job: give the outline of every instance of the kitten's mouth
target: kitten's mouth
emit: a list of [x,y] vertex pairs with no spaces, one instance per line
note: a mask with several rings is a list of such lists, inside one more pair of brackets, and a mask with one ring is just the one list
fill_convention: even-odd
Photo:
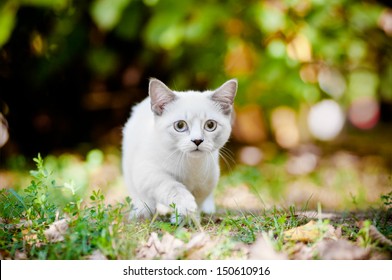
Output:
[[197,148],[189,152],[189,154],[194,156],[198,156],[204,153],[203,151]]

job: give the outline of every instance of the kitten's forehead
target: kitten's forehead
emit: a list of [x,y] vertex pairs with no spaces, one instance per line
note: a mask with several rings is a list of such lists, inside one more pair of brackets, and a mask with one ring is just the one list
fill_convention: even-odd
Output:
[[188,91],[173,91],[174,94],[180,98],[178,99],[187,100],[197,100],[210,99],[213,93],[213,91],[194,91],[190,90]]
[[218,108],[215,103],[211,98],[213,92],[209,91],[200,92],[196,91],[187,91],[185,92],[173,92],[179,97],[172,103],[172,110],[175,112],[184,114],[189,119],[197,117],[202,118],[206,118],[212,114],[216,114],[219,112]]

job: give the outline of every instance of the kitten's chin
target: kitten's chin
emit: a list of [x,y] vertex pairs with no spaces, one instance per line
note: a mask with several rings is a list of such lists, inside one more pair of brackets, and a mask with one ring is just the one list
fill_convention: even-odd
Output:
[[206,154],[207,153],[201,150],[195,150],[187,152],[187,156],[189,156],[191,158],[200,158],[205,156]]

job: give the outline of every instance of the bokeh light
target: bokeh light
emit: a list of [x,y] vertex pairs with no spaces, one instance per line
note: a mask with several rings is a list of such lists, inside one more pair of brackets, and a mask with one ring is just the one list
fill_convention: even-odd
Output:
[[321,89],[332,97],[336,99],[340,98],[344,93],[346,89],[346,83],[344,78],[342,74],[336,69],[335,69],[328,67],[322,67],[318,74],[318,79],[319,85]]
[[262,161],[263,157],[263,153],[261,149],[257,147],[253,146],[243,146],[239,151],[239,156],[241,163],[243,163],[250,166],[253,166],[257,165]]
[[345,117],[343,112],[341,108],[337,102],[333,100],[324,100],[311,107],[308,117],[308,126],[311,133],[314,137],[320,140],[326,141],[334,139],[341,131],[345,122]]
[[9,138],[8,127],[7,122],[3,115],[0,112],[0,148],[5,145]]
[[378,123],[380,116],[380,110],[379,105],[376,99],[371,97],[363,97],[355,100],[351,103],[348,113],[348,117],[351,123],[358,128],[363,129],[370,129],[374,127]]
[[271,123],[274,134],[276,141],[281,147],[286,148],[292,148],[298,145],[300,140],[300,134],[297,122],[297,116],[295,111],[291,108],[282,106],[277,108],[272,111],[271,116]]

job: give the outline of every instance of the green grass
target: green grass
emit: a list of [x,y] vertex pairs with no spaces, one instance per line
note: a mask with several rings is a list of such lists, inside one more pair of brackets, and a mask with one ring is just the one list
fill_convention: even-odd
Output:
[[[199,224],[172,224],[166,217],[155,217],[151,220],[131,222],[126,219],[132,206],[131,199],[123,195],[108,199],[110,192],[115,191],[118,181],[103,183],[106,188],[93,187],[89,186],[92,176],[102,171],[102,166],[107,166],[102,151],[94,150],[88,154],[85,161],[64,155],[58,158],[51,156],[43,160],[41,155],[34,159],[36,168],[30,172],[30,183],[18,190],[7,188],[0,190],[0,257],[14,259],[88,259],[98,252],[103,257],[110,259],[133,259],[139,257],[140,249],[145,247],[153,232],[158,234],[158,238],[163,242],[163,235],[169,234],[184,244],[190,244],[198,233],[204,232],[209,239],[203,243],[200,258],[207,259],[249,258],[249,250],[261,236],[268,239],[276,252],[284,252],[291,258],[295,258],[294,252],[299,242],[285,240],[284,235],[286,231],[306,224],[312,218],[304,214],[304,210],[309,210],[308,198],[302,205],[276,206],[266,209],[251,211],[236,209],[227,210],[223,209],[213,216],[203,215]],[[376,207],[362,212],[347,210],[331,219],[321,219],[316,217],[320,226],[330,225],[341,230],[343,238],[362,248],[371,248],[385,253],[389,257],[392,247],[380,237],[375,236],[370,225],[374,225],[382,236],[387,239],[392,237],[391,205],[392,201],[392,191],[381,196]],[[274,171],[263,175],[259,171],[258,167],[239,167],[223,177],[217,195],[231,185],[244,184],[254,193],[267,188],[273,188],[269,193],[272,199],[285,190],[285,185],[297,178],[282,171],[284,161],[269,162],[264,170]],[[58,221],[65,223],[65,228],[54,236],[51,232]],[[176,251],[176,258],[188,258],[195,249],[188,249],[192,252]],[[323,178],[322,171],[317,171],[304,179],[314,182],[314,177]],[[309,247],[316,246],[319,239],[304,245]],[[118,166],[118,162],[110,156],[113,165]],[[76,177],[72,176],[72,170],[77,170]],[[319,203],[318,213],[321,214],[321,204]],[[107,177],[116,178],[118,174]],[[356,170],[350,175],[356,176]],[[161,254],[153,258],[162,258]],[[27,182],[25,178],[19,182]],[[204,244],[214,244],[209,247]]]
[[[44,167],[43,159],[39,156],[33,160],[37,163],[37,170],[31,171],[32,180],[29,186],[18,193],[11,189],[3,189],[0,194],[2,202],[0,209],[2,220],[0,231],[0,249],[13,258],[16,252],[24,252],[28,258],[39,259],[78,259],[89,255],[98,248],[108,258],[115,259],[120,253],[121,247],[114,244],[114,240],[120,239],[121,235],[129,226],[123,222],[124,218],[131,209],[131,202],[128,197],[121,203],[105,205],[104,196],[100,190],[93,191],[87,203],[76,194],[72,183],[57,184],[54,175]],[[61,242],[49,242],[45,233],[54,222],[63,219],[67,220],[68,228]],[[59,199],[59,190],[69,192],[71,196],[64,196]]]

